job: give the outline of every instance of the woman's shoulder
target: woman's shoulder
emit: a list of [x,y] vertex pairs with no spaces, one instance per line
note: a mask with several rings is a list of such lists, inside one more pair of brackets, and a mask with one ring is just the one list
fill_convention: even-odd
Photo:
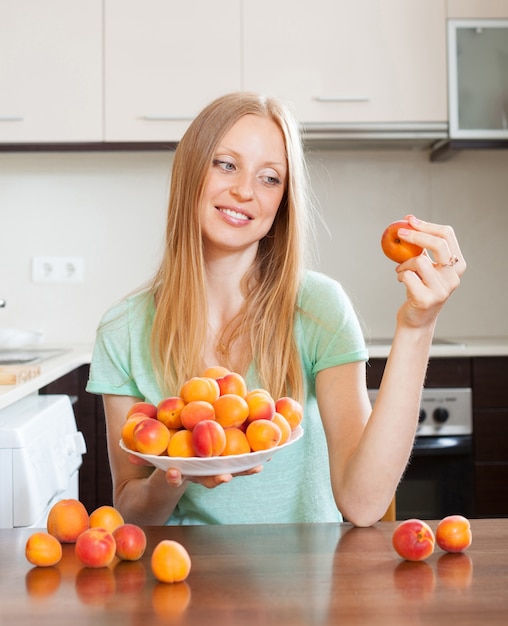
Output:
[[154,301],[152,292],[147,289],[135,293],[129,294],[109,307],[102,317],[101,324],[109,324],[117,321],[124,322],[131,317],[138,318],[143,318],[152,314],[154,307]]
[[340,283],[333,278],[321,272],[313,270],[306,270],[303,276],[302,282],[299,294],[300,307],[310,299],[312,300],[317,297],[322,298],[331,298],[335,300],[338,296],[341,299],[346,297],[344,290]]

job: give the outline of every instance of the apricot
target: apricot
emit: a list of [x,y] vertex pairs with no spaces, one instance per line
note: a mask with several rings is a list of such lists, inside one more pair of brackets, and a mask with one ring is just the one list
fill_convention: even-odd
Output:
[[392,544],[397,553],[404,559],[411,561],[420,561],[426,559],[434,552],[435,538],[433,531],[426,522],[415,518],[402,521],[395,529],[392,536]]
[[282,445],[288,441],[291,436],[292,430],[286,418],[280,413],[276,412],[272,420],[273,424],[274,423],[278,425],[281,431],[281,438],[278,445]]
[[134,428],[140,421],[147,418],[146,414],[140,413],[135,413],[127,418],[121,429],[121,437],[124,443],[129,449],[134,450],[135,446],[133,435]]
[[87,567],[94,568],[107,567],[113,560],[116,553],[116,544],[112,533],[104,528],[92,527],[80,534],[75,543],[75,552],[76,556],[81,563]]
[[141,558],[145,551],[146,547],[146,535],[142,528],[137,525],[127,523],[119,526],[113,531],[113,535],[116,545],[116,556],[122,560],[135,561]]
[[180,414],[182,424],[187,430],[192,430],[198,422],[205,420],[211,420],[215,419],[215,413],[213,405],[210,402],[201,400],[194,400],[185,405]]
[[168,446],[167,451],[168,456],[173,457],[192,457],[196,455],[192,444],[192,431],[184,429],[179,431],[178,431],[171,436]]
[[111,506],[107,505],[103,505],[94,510],[90,515],[90,528],[99,527],[103,528],[112,533],[118,527],[125,523],[123,517],[118,510]]
[[278,446],[282,435],[281,431],[278,425],[271,420],[263,419],[256,419],[249,424],[246,430],[246,436],[252,451],[257,451],[270,449]]
[[451,515],[442,519],[439,523],[436,529],[436,542],[440,548],[448,552],[455,553],[464,551],[472,544],[472,534],[469,520],[461,515]]
[[205,370],[201,375],[201,377],[218,379],[230,373],[229,369],[223,366],[218,365],[214,365],[207,368]]
[[159,455],[166,451],[169,443],[170,435],[168,428],[163,423],[156,419],[146,418],[135,425],[132,436],[134,442],[135,450],[144,454],[148,454]]
[[247,386],[245,381],[243,377],[239,374],[235,372],[231,372],[218,379],[217,380],[220,390],[220,395],[230,394],[234,394],[242,397],[244,399],[247,394]]
[[89,515],[84,505],[77,499],[70,498],[60,500],[53,505],[49,512],[47,520],[47,532],[63,543],[74,543],[82,532],[89,528]]
[[225,456],[249,453],[251,452],[250,445],[244,431],[239,428],[232,427],[225,429],[226,444],[221,456]]
[[275,402],[271,396],[267,392],[260,390],[253,390],[255,391],[248,392],[245,399],[246,399],[249,409],[249,414],[247,420],[251,422],[259,419],[272,420],[276,411],[275,406]]
[[158,405],[157,410],[157,419],[163,423],[168,429],[178,429],[182,427],[181,416],[180,418],[181,412],[185,405],[184,400],[178,396],[174,396],[163,399]]
[[293,430],[303,421],[303,406],[297,401],[290,397],[282,397],[277,400],[275,404],[276,412],[280,413],[286,419],[290,426],[291,430]]
[[192,445],[196,456],[203,457],[220,456],[226,445],[226,438],[224,429],[216,420],[205,420],[198,423],[192,431]]
[[191,568],[191,559],[186,549],[179,542],[172,540],[161,540],[155,547],[152,553],[151,560],[151,568],[154,575],[159,582],[170,583],[183,582],[189,575]]
[[231,393],[226,393],[218,398],[213,405],[216,421],[225,428],[242,426],[249,414],[249,407],[246,400],[239,395]]
[[213,404],[220,394],[220,389],[216,379],[209,377],[192,377],[184,383],[180,390],[179,396],[183,399],[186,404],[195,401],[205,401]]
[[415,230],[408,220],[398,220],[388,225],[384,231],[381,238],[381,246],[383,251],[388,258],[398,263],[401,263],[413,257],[420,255],[424,251],[421,247],[415,244],[401,240],[398,234],[399,228],[404,228],[410,230]]
[[151,418],[156,418],[157,412],[157,407],[150,403],[144,401],[140,401],[133,404],[129,409],[125,417],[128,418],[132,415],[136,413],[141,413]]
[[49,533],[40,531],[33,534],[28,538],[25,548],[25,556],[30,563],[37,566],[46,567],[55,565],[62,559],[62,546],[59,540]]

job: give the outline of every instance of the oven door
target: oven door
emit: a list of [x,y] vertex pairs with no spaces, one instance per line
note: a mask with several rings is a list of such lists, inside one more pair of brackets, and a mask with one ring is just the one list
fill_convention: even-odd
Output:
[[402,480],[397,490],[396,503],[397,519],[406,519],[414,517],[422,519],[439,519],[452,514],[460,514],[470,518],[473,511],[473,469],[472,436],[464,435],[463,436],[429,437],[417,437],[413,450],[412,456]]

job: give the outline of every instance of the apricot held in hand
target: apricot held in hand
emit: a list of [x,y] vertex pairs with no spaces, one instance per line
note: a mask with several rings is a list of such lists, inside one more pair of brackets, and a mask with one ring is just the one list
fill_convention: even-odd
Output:
[[381,247],[386,256],[397,263],[401,263],[413,257],[420,255],[424,251],[420,246],[404,241],[399,238],[398,232],[400,228],[415,230],[407,220],[398,220],[387,226],[381,237]]

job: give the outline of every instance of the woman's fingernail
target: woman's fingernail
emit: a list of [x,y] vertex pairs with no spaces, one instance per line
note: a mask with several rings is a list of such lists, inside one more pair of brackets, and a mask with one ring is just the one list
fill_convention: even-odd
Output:
[[409,229],[403,228],[399,228],[398,230],[398,234],[401,236],[405,236],[409,235],[410,231]]

